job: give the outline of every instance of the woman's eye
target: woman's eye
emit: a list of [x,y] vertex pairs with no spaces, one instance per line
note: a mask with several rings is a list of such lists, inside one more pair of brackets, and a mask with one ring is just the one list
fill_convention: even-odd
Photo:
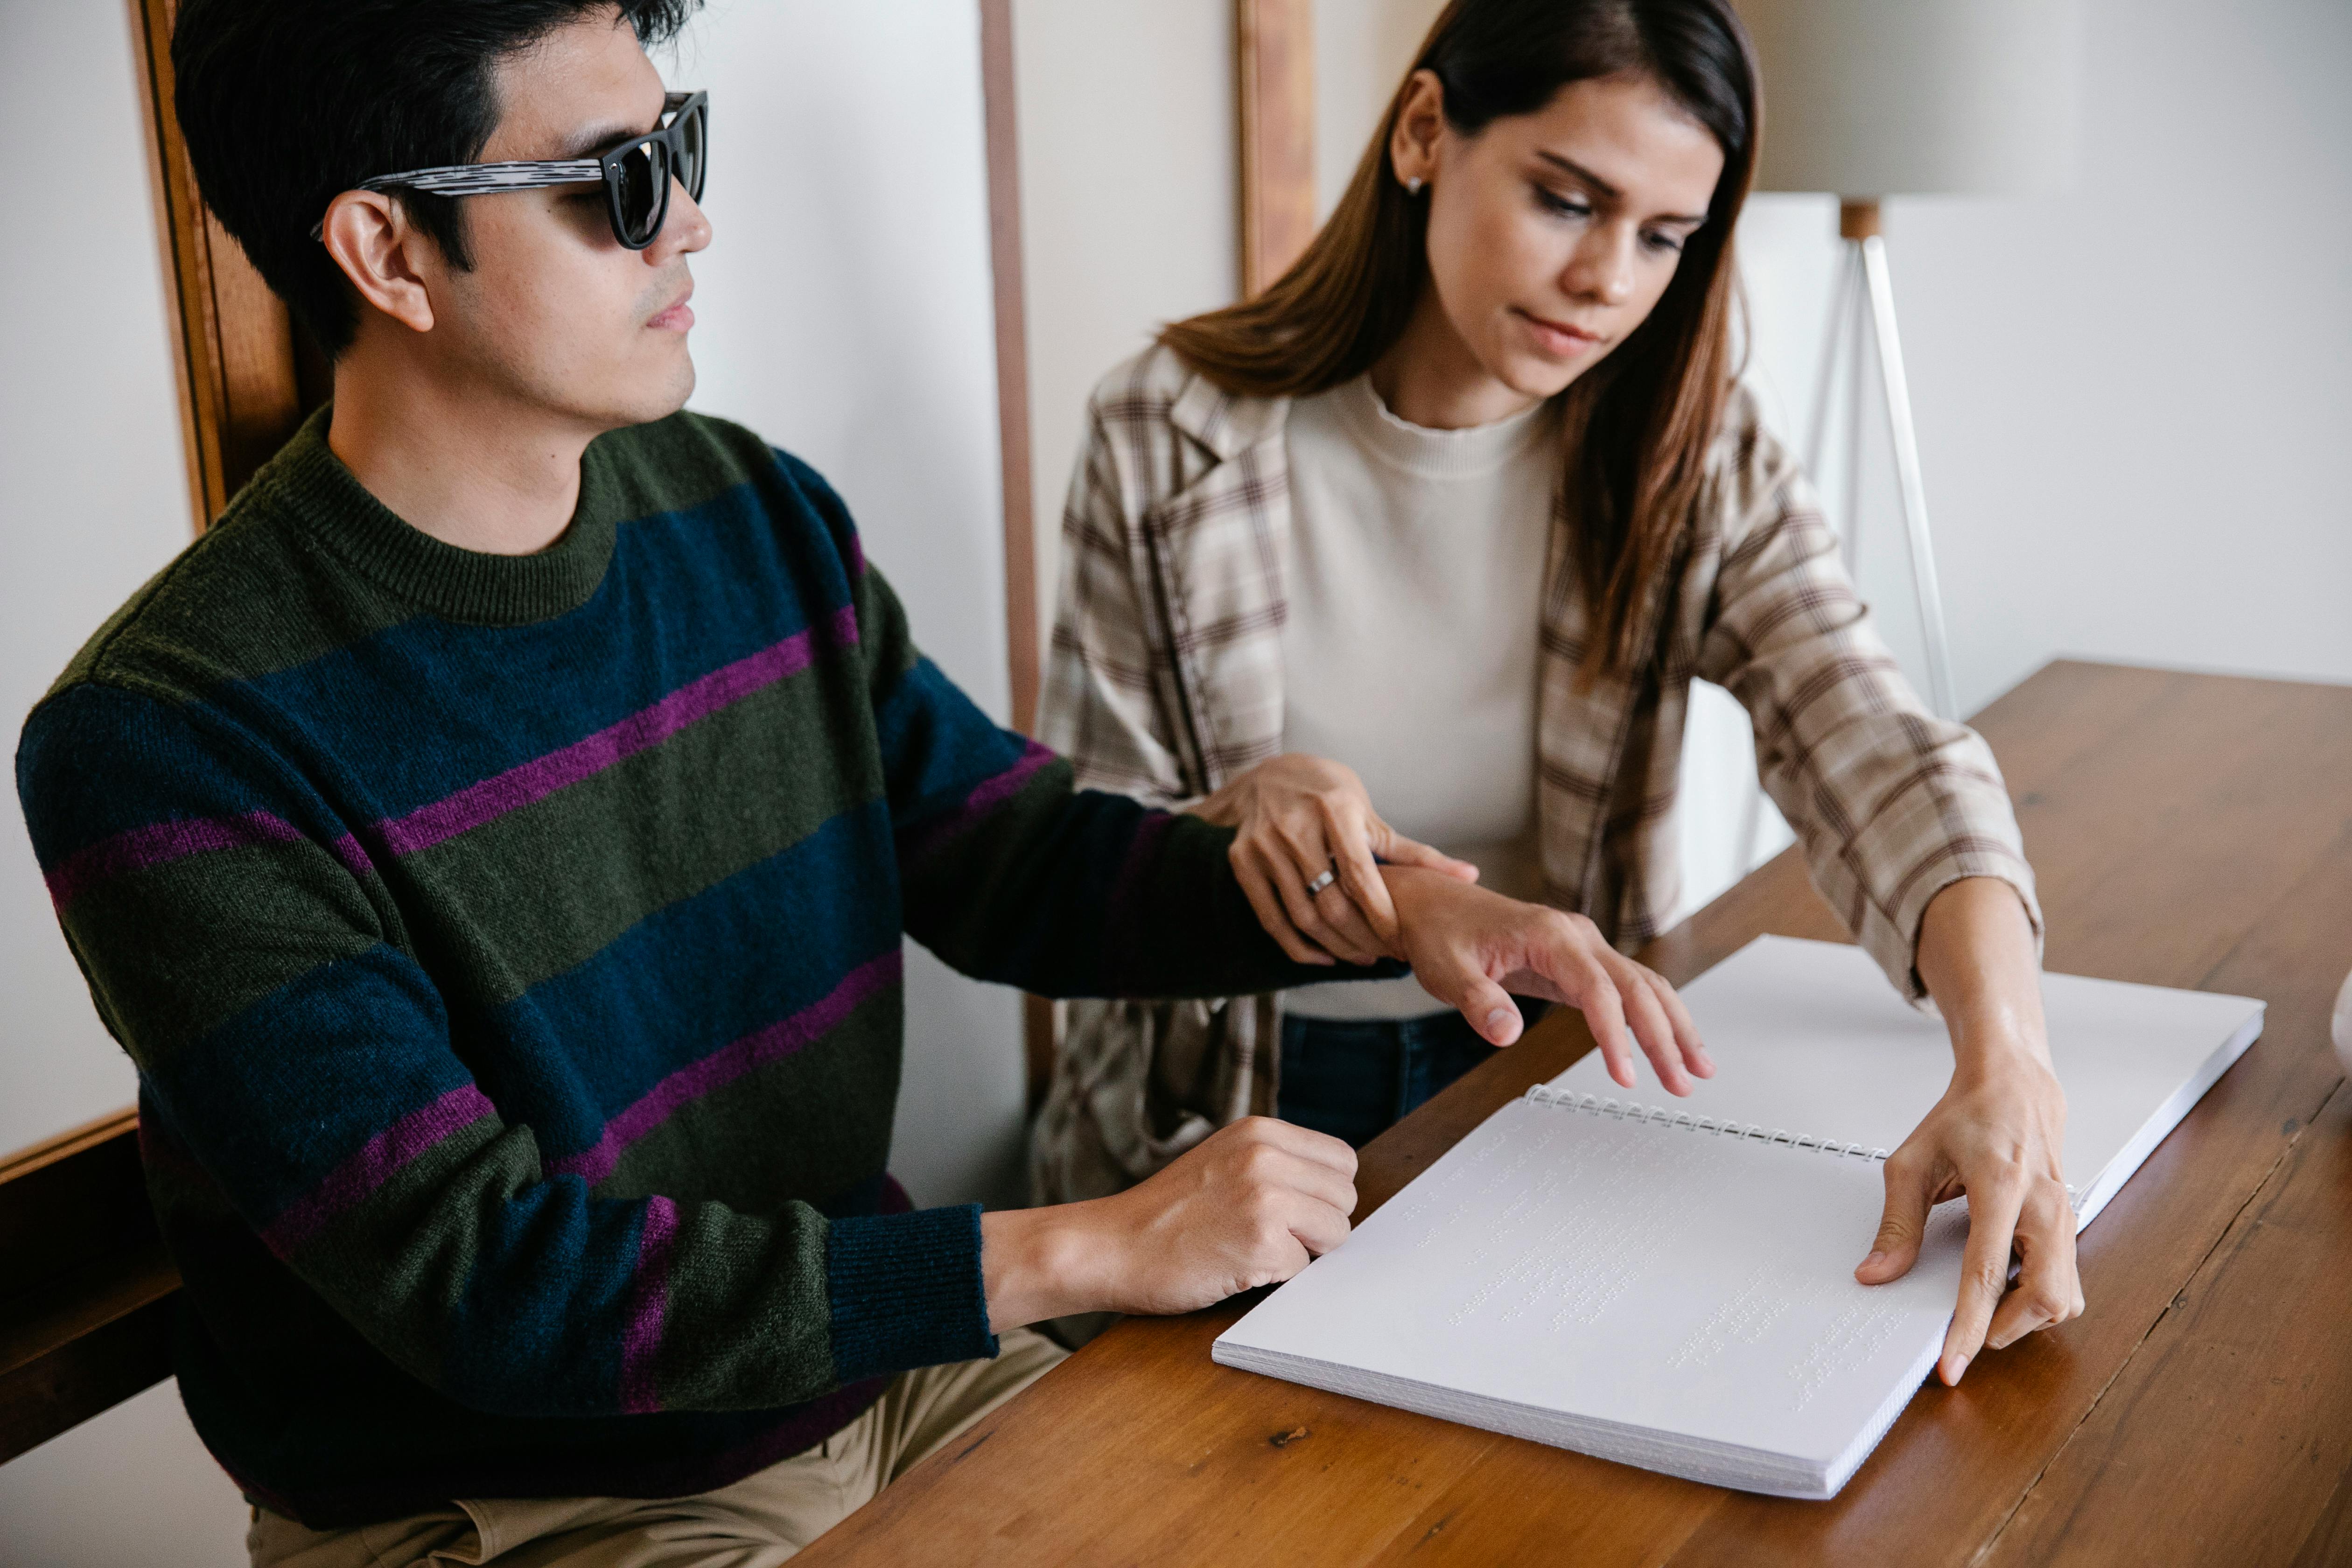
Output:
[[1591,205],[1579,198],[1561,195],[1538,184],[1534,189],[1538,205],[1545,211],[1560,216],[1578,217],[1588,217],[1592,215]]
[[1674,235],[1654,232],[1643,236],[1643,244],[1654,254],[1678,254],[1685,248],[1682,240]]

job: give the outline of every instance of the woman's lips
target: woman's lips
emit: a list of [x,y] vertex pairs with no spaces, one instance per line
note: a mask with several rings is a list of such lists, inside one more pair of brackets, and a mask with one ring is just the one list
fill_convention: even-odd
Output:
[[1557,357],[1567,357],[1582,353],[1605,342],[1601,334],[1567,323],[1552,321],[1521,310],[1516,312],[1528,326],[1539,348]]

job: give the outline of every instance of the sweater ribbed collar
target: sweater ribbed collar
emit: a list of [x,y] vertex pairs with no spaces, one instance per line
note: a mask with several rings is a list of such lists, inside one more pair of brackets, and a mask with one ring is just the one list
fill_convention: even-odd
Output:
[[434,538],[401,519],[362,484],[328,446],[331,405],[318,410],[253,481],[257,492],[342,562],[415,607],[457,622],[509,626],[551,618],[583,605],[600,585],[614,555],[617,519],[604,499],[593,450],[583,460],[580,495],[571,524],[552,544],[537,553],[516,556],[466,550]]
[[1527,450],[1530,443],[1550,434],[1558,399],[1548,400],[1491,424],[1457,429],[1434,429],[1412,424],[1389,411],[1366,373],[1329,391],[1345,429],[1360,448],[1402,469],[1431,479],[1452,479],[1494,471]]

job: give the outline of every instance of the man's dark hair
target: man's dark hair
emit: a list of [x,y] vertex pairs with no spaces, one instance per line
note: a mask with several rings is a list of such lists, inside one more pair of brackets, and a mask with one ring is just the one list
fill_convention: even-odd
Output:
[[[699,0],[186,0],[180,9],[172,44],[176,113],[204,200],[293,313],[329,354],[341,353],[355,330],[355,301],[338,267],[311,233],[334,196],[373,176],[478,160],[500,119],[494,72],[499,61],[583,16],[600,13],[628,23],[645,45],[667,40],[699,5]],[[461,199],[404,190],[398,199],[454,267],[470,268]]]

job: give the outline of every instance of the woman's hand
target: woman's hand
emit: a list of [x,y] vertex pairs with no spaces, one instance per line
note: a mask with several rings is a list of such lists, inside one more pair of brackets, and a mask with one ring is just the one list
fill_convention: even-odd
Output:
[[[2065,1103],[2048,1056],[2032,933],[2022,906],[2006,882],[1979,877],[1953,883],[1938,893],[1927,910],[1918,952],[1918,970],[1951,1031],[1957,1069],[1948,1090],[1885,1164],[1885,1210],[1872,1250],[1855,1271],[1863,1284],[1882,1284],[1906,1274],[1916,1259],[1929,1210],[1937,1203],[1967,1194],[1970,1225],[1958,1302],[1937,1371],[1953,1385],[1980,1349],[2004,1347],[2027,1334],[2078,1316],[2085,1309],[2075,1261],[2075,1225],[2062,1171]],[[2022,1265],[2015,1289],[2007,1280],[2012,1251]]]
[[[1423,868],[1465,882],[1475,881],[1477,868],[1394,832],[1373,810],[1364,787],[1351,769],[1318,757],[1290,752],[1262,763],[1190,808],[1205,821],[1239,829],[1230,854],[1234,871],[1263,926],[1295,962],[1370,963],[1384,956],[1400,956],[1398,916],[1377,862]],[[1336,877],[1312,894],[1307,889],[1328,871]]]
[[1649,1058],[1662,1086],[1675,1096],[1690,1093],[1692,1078],[1712,1078],[1715,1068],[1683,1003],[1664,978],[1610,947],[1591,920],[1465,886],[1416,868],[1391,867],[1383,870],[1401,910],[1405,954],[1423,989],[1457,1008],[1482,1037],[1496,1047],[1516,1042],[1523,1025],[1511,993],[1556,1001],[1581,1011],[1615,1082],[1633,1087],[1635,1047]]

